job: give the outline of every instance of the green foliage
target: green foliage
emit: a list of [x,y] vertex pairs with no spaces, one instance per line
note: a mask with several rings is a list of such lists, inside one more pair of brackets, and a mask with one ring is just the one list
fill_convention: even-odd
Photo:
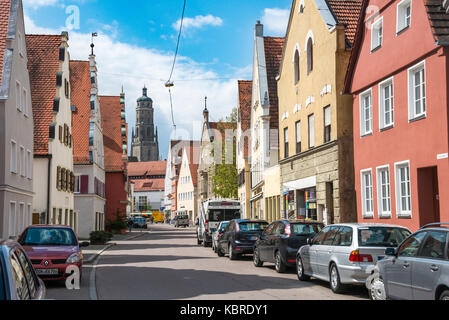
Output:
[[119,210],[117,210],[115,219],[113,220],[109,220],[107,223],[106,228],[108,231],[112,231],[114,233],[120,233],[120,231],[127,228],[126,221],[125,223],[126,217],[122,215],[121,215]]
[[113,235],[112,233],[105,231],[94,231],[90,233],[90,244],[93,245],[101,245],[105,244],[112,239]]

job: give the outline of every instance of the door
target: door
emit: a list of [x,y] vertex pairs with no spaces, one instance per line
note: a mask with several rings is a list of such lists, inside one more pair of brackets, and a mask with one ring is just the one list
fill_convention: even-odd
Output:
[[333,242],[340,228],[339,226],[331,226],[324,239],[323,240],[321,245],[317,247],[316,258],[316,266],[317,264],[318,275],[324,278],[329,279],[329,269],[330,259],[333,253],[334,249]]
[[277,223],[275,222],[268,226],[262,234],[259,241],[258,242],[258,248],[261,262],[262,261],[268,261],[268,256],[267,252],[268,242],[269,237],[273,231]]
[[411,284],[412,278],[412,264],[416,257],[423,241],[427,233],[425,232],[420,232],[408,238],[398,249],[397,257],[394,257],[389,263],[385,265],[384,274],[384,279],[388,297],[399,299],[404,299],[409,300],[413,297]]
[[438,174],[437,167],[430,167],[426,168],[418,168],[418,197],[419,203],[420,221],[420,225],[423,226],[430,223],[439,222],[440,220],[439,190],[438,181]]
[[228,248],[235,228],[235,221],[231,221],[225,229],[221,237],[220,238],[220,246],[225,254],[228,254],[229,252]]
[[274,227],[272,232],[271,233],[268,237],[266,249],[267,261],[271,262],[275,262],[275,258],[274,254],[276,247],[277,244],[285,227],[283,222],[277,222]]
[[438,283],[439,278],[441,275],[441,270],[446,263],[445,260],[445,251],[448,232],[444,231],[429,231],[427,236],[415,262],[413,263],[412,276],[412,285],[413,299],[418,300],[435,300],[434,291]]
[[319,271],[317,261],[317,256],[324,239],[329,231],[330,231],[330,227],[326,227],[319,233],[317,235],[313,240],[311,245],[303,247],[305,248],[301,250],[301,256],[305,270],[309,275],[319,275]]

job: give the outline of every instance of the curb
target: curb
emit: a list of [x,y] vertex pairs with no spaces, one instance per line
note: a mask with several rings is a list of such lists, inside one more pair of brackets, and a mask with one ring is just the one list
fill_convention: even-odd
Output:
[[83,264],[89,264],[105,251],[110,248],[116,245],[116,243],[113,243],[106,245],[103,249],[98,252],[88,259],[83,261]]

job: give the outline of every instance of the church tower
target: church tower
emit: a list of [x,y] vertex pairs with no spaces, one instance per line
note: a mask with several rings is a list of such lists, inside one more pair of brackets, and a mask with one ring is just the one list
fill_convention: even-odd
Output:
[[154,125],[154,117],[153,100],[147,96],[147,88],[143,87],[143,96],[138,99],[137,98],[136,120],[136,131],[133,130],[132,139],[132,145],[131,156],[136,158],[138,162],[155,161],[159,160],[158,136],[157,129]]

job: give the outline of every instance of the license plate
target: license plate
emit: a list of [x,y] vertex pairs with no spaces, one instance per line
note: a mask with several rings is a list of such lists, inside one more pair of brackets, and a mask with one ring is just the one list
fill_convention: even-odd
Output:
[[60,272],[59,271],[58,269],[35,269],[37,275],[56,275]]
[[383,256],[378,256],[378,261],[382,260],[386,257]]

